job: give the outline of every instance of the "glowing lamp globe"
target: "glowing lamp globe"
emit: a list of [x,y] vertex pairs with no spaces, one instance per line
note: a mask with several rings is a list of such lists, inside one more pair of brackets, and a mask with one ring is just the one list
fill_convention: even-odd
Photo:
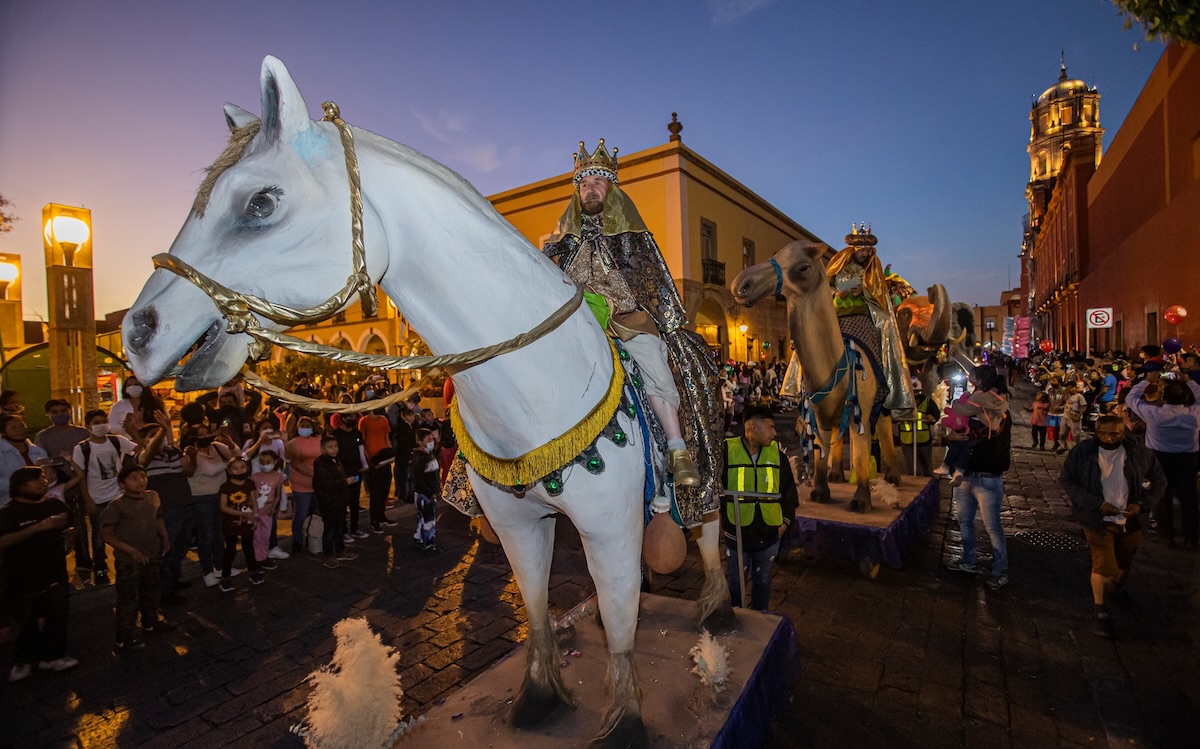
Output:
[[90,229],[85,221],[72,216],[59,215],[47,222],[45,229],[45,238],[48,243],[55,244],[70,244],[76,246],[83,245],[88,239],[90,235]]
[[10,262],[0,262],[0,283],[9,284],[16,280],[19,275],[19,269],[17,265]]
[[1045,353],[1049,353],[1054,350],[1055,347],[1053,342],[1049,339],[1045,339],[1040,342],[1039,347],[1041,351]]

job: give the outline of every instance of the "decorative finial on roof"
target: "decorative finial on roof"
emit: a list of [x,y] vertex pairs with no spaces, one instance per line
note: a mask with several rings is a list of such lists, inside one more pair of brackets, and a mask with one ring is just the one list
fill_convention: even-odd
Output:
[[1067,80],[1067,68],[1065,64],[1065,49],[1060,51],[1060,80]]
[[667,126],[667,128],[670,133],[669,142],[681,141],[680,133],[684,126],[678,121],[677,112],[672,112],[671,117],[672,117],[671,121]]

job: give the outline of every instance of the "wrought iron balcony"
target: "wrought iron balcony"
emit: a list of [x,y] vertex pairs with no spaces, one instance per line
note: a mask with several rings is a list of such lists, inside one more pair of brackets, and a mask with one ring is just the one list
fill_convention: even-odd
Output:
[[725,286],[725,263],[719,261],[714,259],[702,259],[703,283]]

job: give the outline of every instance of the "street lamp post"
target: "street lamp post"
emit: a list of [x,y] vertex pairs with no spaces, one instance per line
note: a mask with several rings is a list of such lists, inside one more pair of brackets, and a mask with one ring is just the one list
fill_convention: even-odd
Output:
[[20,286],[20,264],[21,260],[20,255],[0,254],[0,389],[5,389],[5,382],[7,362],[7,347],[17,348],[24,345],[23,319]]
[[744,358],[745,361],[749,361],[750,357],[749,346],[749,339],[746,335],[748,331],[748,325],[744,323],[741,323],[738,328],[740,332],[743,336]]
[[43,209],[44,245],[47,273],[47,292],[49,311],[48,333],[51,365],[51,397],[67,400],[71,405],[76,424],[81,422],[83,413],[98,406],[96,335],[92,257],[91,213],[89,209],[48,203]]

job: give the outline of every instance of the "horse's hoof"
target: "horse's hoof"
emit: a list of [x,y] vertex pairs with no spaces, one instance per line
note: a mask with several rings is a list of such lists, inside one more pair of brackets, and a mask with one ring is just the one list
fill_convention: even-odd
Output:
[[811,493],[810,500],[816,503],[827,504],[832,502],[832,497],[828,487],[818,489],[814,489]]
[[709,614],[700,624],[701,630],[705,630],[714,635],[725,635],[737,629],[737,619],[731,603],[726,603]]
[[630,715],[625,713],[609,726],[607,721],[600,734],[591,741],[588,746],[606,749],[648,749],[651,745],[645,725],[640,715]]
[[894,486],[899,487],[901,483],[901,476],[897,473],[889,473],[885,475],[885,481],[893,485]]
[[852,512],[863,513],[869,512],[871,508],[870,502],[859,499],[854,499],[849,502],[848,510]]
[[511,725],[516,728],[530,728],[541,724],[557,707],[568,705],[559,696],[554,687],[548,684],[542,685],[532,684],[527,678],[511,708]]

